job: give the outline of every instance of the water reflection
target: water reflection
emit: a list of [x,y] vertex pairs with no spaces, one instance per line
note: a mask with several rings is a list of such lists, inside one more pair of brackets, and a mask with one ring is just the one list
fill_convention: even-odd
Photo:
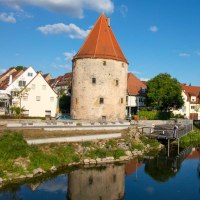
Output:
[[68,188],[68,199],[71,200],[84,200],[88,199],[101,200],[118,200],[123,199],[124,193],[124,165],[118,166],[110,165],[110,166],[98,168],[90,169],[80,169],[70,173],[69,177]]
[[187,157],[192,155],[192,154],[198,150],[191,147],[188,147],[184,149],[179,149],[180,154],[177,154],[177,147],[175,146],[171,149],[170,156],[167,156],[165,150],[161,151],[154,159],[145,160],[145,172],[149,175],[155,180],[161,182],[165,182],[169,180],[171,178],[175,177],[176,175],[179,171],[182,163]]
[[[177,155],[177,148],[171,148],[170,157],[166,157],[166,151],[162,151],[158,156],[152,159],[144,159],[140,161],[136,159],[128,162],[124,165],[111,165],[77,169],[67,174],[58,175],[58,176],[44,180],[39,180],[22,185],[13,185],[3,191],[0,191],[0,200],[14,199],[21,200],[28,199],[30,200],[35,199],[42,200],[46,199],[51,200],[55,199],[60,200],[123,200],[140,199],[172,199],[179,196],[181,191],[183,199],[189,198],[186,192],[189,191],[194,195],[189,199],[198,199],[200,196],[200,148],[195,148],[190,147],[185,149],[180,149],[180,153]],[[163,192],[167,193],[166,197],[162,197]],[[170,188],[170,193],[165,192]]]

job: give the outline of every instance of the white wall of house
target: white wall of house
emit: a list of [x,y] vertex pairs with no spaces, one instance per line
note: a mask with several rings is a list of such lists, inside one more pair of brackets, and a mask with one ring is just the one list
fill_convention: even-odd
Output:
[[23,98],[21,100],[21,107],[22,107],[26,110],[25,114],[29,116],[40,117],[44,117],[48,115],[54,117],[56,116],[57,104],[57,94],[56,94],[45,80],[41,74],[40,73],[36,75],[36,76],[28,85],[23,92],[24,92]]
[[[189,119],[190,118],[190,114],[193,113],[197,113],[198,115],[198,119],[200,119],[200,104],[189,103],[191,102],[189,100],[188,102],[187,96],[184,91],[182,91],[182,95],[184,102],[184,104],[181,109],[175,110],[172,112],[175,114],[179,114],[183,115],[187,118]],[[191,96],[191,99],[190,100],[195,102],[196,101],[196,97],[195,96]]]
[[144,107],[145,105],[144,100],[145,102],[145,97],[139,96],[127,96],[128,100],[127,98],[127,106],[130,107],[138,107],[139,104],[139,107]]
[[[7,94],[11,94],[11,91],[19,91],[26,85],[35,77],[37,73],[35,71],[32,67],[27,68],[17,79],[16,79],[7,87],[5,91]],[[23,86],[18,85],[21,84],[20,83],[25,85]],[[26,82],[21,82],[24,81]]]

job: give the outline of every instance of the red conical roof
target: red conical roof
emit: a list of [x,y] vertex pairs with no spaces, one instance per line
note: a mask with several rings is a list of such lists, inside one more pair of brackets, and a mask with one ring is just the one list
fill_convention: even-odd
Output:
[[108,24],[106,18],[104,14],[102,14],[99,18],[91,31],[87,37],[83,45],[76,55],[74,56],[73,60],[81,58],[100,58],[111,59],[121,61],[127,63],[129,63],[128,62],[123,53],[113,33],[111,28]]

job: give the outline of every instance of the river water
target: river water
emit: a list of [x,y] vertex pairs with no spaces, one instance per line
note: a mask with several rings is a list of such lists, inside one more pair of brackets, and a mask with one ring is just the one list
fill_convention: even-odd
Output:
[[102,166],[96,166],[84,168],[79,168],[63,173],[63,172],[55,176],[36,180],[20,185],[12,185],[0,190],[0,200],[31,200],[35,199],[40,200],[109,200],[168,200],[200,200],[200,148],[190,148],[180,150],[179,155],[176,149],[170,152],[170,156],[168,157],[162,152],[157,156],[153,158],[148,156],[142,159],[131,160],[125,164],[113,164]]

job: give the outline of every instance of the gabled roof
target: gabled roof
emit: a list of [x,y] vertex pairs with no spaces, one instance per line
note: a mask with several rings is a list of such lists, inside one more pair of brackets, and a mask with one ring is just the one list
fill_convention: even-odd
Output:
[[[200,103],[200,86],[189,86],[185,84],[181,84],[182,89],[186,95],[187,96],[187,100],[190,102],[195,103]],[[195,96],[196,98],[196,102],[192,102],[191,100],[191,96]]]
[[139,95],[141,94],[141,90],[142,88],[146,89],[147,87],[144,83],[137,78],[133,73],[128,73],[127,82],[127,89],[128,95]]
[[40,75],[42,79],[43,77],[43,79],[51,89],[57,96],[57,94],[52,88],[49,84],[45,79],[41,73],[39,71],[34,78],[20,91],[20,93],[23,92],[27,87],[28,89],[28,86]]
[[48,82],[50,86],[54,88],[58,86],[67,86],[67,81],[71,82],[72,80],[72,72],[67,72],[69,73],[66,73],[62,76],[58,76],[58,77],[54,79],[50,79]]
[[128,62],[123,53],[114,35],[110,26],[108,25],[106,16],[103,13],[99,18],[91,31],[87,37],[83,45],[76,55],[74,56],[73,60],[81,58],[96,58],[111,59],[128,63]]
[[6,79],[0,83],[0,88],[1,90],[5,90],[9,85],[8,86],[9,82],[10,76],[12,76],[12,81],[13,83],[15,79],[16,80],[24,71],[25,70],[16,70],[18,71],[13,71],[13,73],[6,77]]

